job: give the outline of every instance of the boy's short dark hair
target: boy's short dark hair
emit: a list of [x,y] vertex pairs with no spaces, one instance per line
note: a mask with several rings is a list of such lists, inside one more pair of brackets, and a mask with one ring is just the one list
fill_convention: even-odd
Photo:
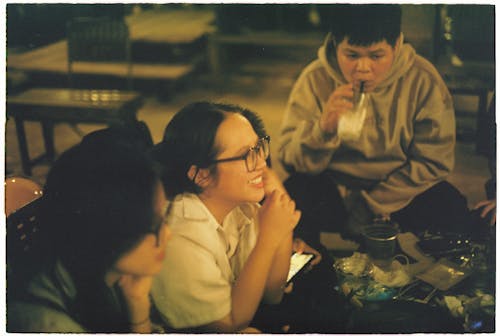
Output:
[[343,5],[332,5],[325,8],[326,12],[322,14],[336,43],[339,44],[347,37],[349,44],[363,46],[367,46],[385,40],[394,47],[401,32],[401,17],[402,15],[401,6],[397,4],[383,5],[378,4],[362,5],[347,4]]

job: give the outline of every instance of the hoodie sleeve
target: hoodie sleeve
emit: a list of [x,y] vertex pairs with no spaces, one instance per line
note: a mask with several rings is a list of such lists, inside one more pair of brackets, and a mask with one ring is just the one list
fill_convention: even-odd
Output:
[[420,102],[413,121],[414,133],[413,140],[408,150],[408,161],[398,169],[394,171],[383,181],[370,191],[363,191],[362,194],[372,211],[376,214],[389,214],[404,208],[416,196],[446,178],[453,168],[454,164],[455,134],[455,119],[451,96],[441,79],[436,82],[422,86],[425,88],[415,93],[415,97],[421,97]]
[[329,164],[333,153],[338,149],[340,142],[337,136],[328,134],[322,131],[319,126],[320,117],[329,96],[335,87],[333,80],[323,71],[317,60],[306,68],[300,76],[293,88],[287,104],[280,132],[279,159],[289,173],[298,172],[318,174],[325,170]]

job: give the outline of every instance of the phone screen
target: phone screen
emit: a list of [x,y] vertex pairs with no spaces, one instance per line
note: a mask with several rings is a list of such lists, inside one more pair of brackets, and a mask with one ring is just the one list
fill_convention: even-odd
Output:
[[314,258],[314,254],[308,254],[304,253],[300,254],[298,253],[294,253],[291,258],[290,267],[287,279],[287,282],[290,282],[295,275]]

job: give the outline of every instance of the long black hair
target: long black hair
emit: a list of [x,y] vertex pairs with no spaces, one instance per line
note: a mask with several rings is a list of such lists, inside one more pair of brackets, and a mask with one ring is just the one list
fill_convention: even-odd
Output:
[[53,260],[60,260],[75,282],[77,293],[76,301],[70,307],[76,320],[91,331],[126,331],[126,314],[113,314],[105,301],[106,289],[104,281],[105,275],[122,255],[133,248],[149,232],[153,222],[154,210],[153,206],[155,191],[160,180],[160,171],[143,148],[110,130],[97,132],[86,137],[81,143],[62,154],[49,172],[44,190],[41,217],[41,226],[46,242],[51,245]]
[[198,194],[203,190],[186,175],[192,165],[202,168],[215,169],[212,163],[215,159],[220,149],[215,144],[216,133],[220,125],[226,118],[228,113],[239,113],[249,120],[257,134],[265,132],[262,121],[254,112],[236,105],[230,104],[207,102],[196,102],[183,107],[170,121],[165,130],[162,142],[155,146],[153,152],[154,158],[163,165],[163,182],[166,193],[171,198],[183,192],[189,192]]

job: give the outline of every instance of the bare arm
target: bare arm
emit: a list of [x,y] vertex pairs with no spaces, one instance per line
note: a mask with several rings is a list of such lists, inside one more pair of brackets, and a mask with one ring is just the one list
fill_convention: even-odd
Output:
[[[286,285],[286,279],[290,265],[290,258],[292,250],[292,241],[293,233],[288,234],[280,244],[274,256],[268,279],[266,285],[264,296],[264,302],[273,304],[278,303],[282,300],[284,286]],[[271,168],[265,168],[263,178],[266,197],[270,195],[275,189],[287,195],[288,194],[282,183],[276,173]]]
[[151,333],[152,331],[151,327],[150,312],[151,305],[149,295],[152,283],[152,277],[143,277],[127,275],[123,275],[119,280],[118,284],[124,296],[128,311],[130,327],[130,331],[134,333]]
[[231,296],[231,312],[222,319],[209,324],[203,328],[209,331],[222,332],[234,332],[242,329],[248,326],[252,319],[263,296],[275,253],[286,236],[290,235],[297,223],[300,217],[300,212],[295,209],[295,205],[285,194],[278,192],[273,192],[266,200],[260,210],[259,217],[260,226],[259,235],[255,246],[232,289]]
[[293,235],[291,232],[280,244],[274,256],[270,273],[266,285],[264,296],[264,302],[272,304],[276,304],[280,302],[283,296],[283,291],[286,284],[287,275],[290,267],[290,259],[292,252],[292,241]]

